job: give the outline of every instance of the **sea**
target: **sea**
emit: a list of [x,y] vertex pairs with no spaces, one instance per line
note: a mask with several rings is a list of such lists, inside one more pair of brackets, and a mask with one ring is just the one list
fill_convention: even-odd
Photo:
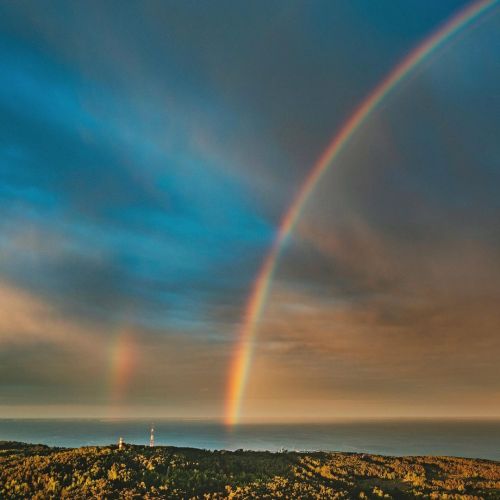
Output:
[[334,451],[366,453],[397,456],[420,455],[453,456],[500,460],[500,420],[399,420],[345,421],[311,424],[245,424],[229,428],[219,423],[200,420],[155,420],[75,419],[0,419],[0,440],[19,441],[61,447],[74,447],[112,444],[117,442],[121,436],[126,443],[148,445],[151,425],[154,424],[156,445],[199,448],[211,450],[220,449],[232,450],[241,449],[249,450]]

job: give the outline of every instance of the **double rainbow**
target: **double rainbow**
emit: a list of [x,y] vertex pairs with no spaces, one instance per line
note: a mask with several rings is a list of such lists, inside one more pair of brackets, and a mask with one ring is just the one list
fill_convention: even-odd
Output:
[[333,162],[350,139],[394,88],[401,82],[423,61],[431,54],[442,46],[459,31],[468,26],[480,16],[497,4],[498,0],[480,0],[460,11],[426,39],[395,67],[364,100],[340,129],[310,172],[300,190],[286,212],[274,241],[261,267],[255,280],[243,315],[241,328],[229,372],[225,412],[225,423],[231,426],[239,422],[241,406],[253,355],[257,326],[266,300],[278,258],[287,238],[293,230],[308,199],[322,176]]

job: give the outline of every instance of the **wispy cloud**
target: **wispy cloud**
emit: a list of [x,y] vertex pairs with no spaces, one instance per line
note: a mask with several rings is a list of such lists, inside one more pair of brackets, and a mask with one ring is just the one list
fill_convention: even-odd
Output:
[[[358,2],[236,3],[223,0],[210,5],[166,2],[0,3],[0,384],[0,404],[4,408],[37,405],[63,412],[109,413],[114,382],[116,411],[128,414],[144,410],[171,415],[220,415],[229,363],[247,297],[284,211],[333,133],[378,80],[420,40],[466,1],[448,0],[432,5]],[[495,394],[498,319],[499,177],[497,63],[498,16],[494,16],[449,47],[388,100],[354,138],[309,201],[280,263],[259,332],[247,411],[254,415],[300,414],[310,400],[310,415],[378,411],[377,405],[408,412],[411,401],[427,409],[446,391],[445,403],[459,413],[460,395],[486,412],[499,407],[486,401],[487,389]]]

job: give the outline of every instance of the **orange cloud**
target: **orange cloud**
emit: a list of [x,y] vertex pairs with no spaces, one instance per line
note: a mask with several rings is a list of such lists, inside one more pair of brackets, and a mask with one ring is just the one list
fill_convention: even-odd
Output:
[[0,311],[0,345],[19,344],[55,343],[78,348],[84,348],[92,350],[95,346],[95,338],[90,329],[85,328],[61,316],[53,306],[39,297],[20,289],[4,283],[0,283],[0,303],[2,307]]

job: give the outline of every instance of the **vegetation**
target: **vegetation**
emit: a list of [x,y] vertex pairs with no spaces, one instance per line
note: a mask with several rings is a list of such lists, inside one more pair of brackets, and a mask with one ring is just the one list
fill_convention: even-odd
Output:
[[455,499],[500,498],[500,463],[494,461],[444,457],[386,457],[364,454],[314,452],[310,453],[287,452],[279,453],[243,451],[210,451],[187,448],[127,446],[121,451],[115,446],[67,449],[11,442],[0,442],[0,498],[30,498],[39,499],[62,498],[80,499],[89,498],[124,499],[147,498],[200,498],[205,499],[228,498],[414,498]]

